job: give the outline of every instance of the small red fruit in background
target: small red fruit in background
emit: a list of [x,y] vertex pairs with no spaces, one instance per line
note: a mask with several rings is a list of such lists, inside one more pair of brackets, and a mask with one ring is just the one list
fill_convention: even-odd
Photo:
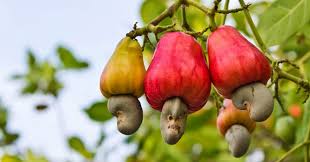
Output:
[[302,114],[302,110],[301,106],[297,104],[294,104],[290,106],[288,110],[289,114],[293,117],[296,118],[300,118]]

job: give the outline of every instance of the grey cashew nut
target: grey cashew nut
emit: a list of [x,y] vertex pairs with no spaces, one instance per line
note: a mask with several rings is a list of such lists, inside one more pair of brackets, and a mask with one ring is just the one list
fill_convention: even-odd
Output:
[[108,100],[108,109],[112,114],[112,115],[117,117],[117,124],[118,130],[122,133],[126,135],[129,135],[137,131],[141,124],[143,119],[143,112],[139,101],[135,96],[129,95],[114,95],[116,96],[111,96]]
[[271,92],[264,84],[257,82],[258,83],[254,83],[243,86],[237,89],[232,95],[232,101],[234,105],[235,106],[239,109],[248,109],[250,114],[250,118],[256,122],[260,122],[266,120],[271,114],[273,110],[274,103],[273,100],[273,96]]
[[249,147],[250,143],[250,139],[251,137],[249,131],[244,126],[240,125],[232,125],[227,131],[225,135],[225,138],[229,145],[229,149],[233,156],[236,157],[240,157],[246,153]]
[[187,105],[183,103],[181,99],[177,97],[176,97],[165,101],[165,102],[162,109],[160,121],[160,125],[162,137],[163,137],[166,143],[171,144],[176,144],[180,139],[184,133],[186,125],[187,115],[188,114]]

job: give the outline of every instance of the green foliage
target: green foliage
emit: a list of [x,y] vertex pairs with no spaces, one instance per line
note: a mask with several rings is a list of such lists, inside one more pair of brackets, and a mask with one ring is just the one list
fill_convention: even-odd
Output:
[[1,158],[1,162],[48,162],[50,161],[46,158],[44,156],[33,153],[31,150],[27,150],[25,154],[21,155],[20,153],[20,155],[4,154]]
[[1,162],[22,162],[22,160],[16,155],[14,155],[4,154],[1,159]]
[[[148,23],[162,12],[167,8],[166,1],[167,0],[144,0],[141,6],[140,11],[141,18],[143,23],[146,24]],[[165,25],[170,24],[171,21],[167,20],[166,20],[162,22],[161,25]]]
[[30,150],[29,149],[26,153],[24,162],[48,162],[48,160],[43,156],[35,154]]
[[[210,99],[209,104],[199,111],[192,114],[188,117],[186,132],[178,144],[172,146],[165,144],[160,133],[159,111],[149,110],[144,113],[143,123],[137,133],[127,137],[126,142],[137,146],[135,152],[127,158],[127,162],[139,162],[176,161],[185,162],[198,161],[202,162],[221,161],[239,162],[244,161],[246,157],[234,158],[229,153],[227,143],[217,130],[216,125],[217,110],[214,106],[214,100]],[[259,23],[259,31],[268,47],[274,45],[280,45],[272,54],[275,58],[287,59],[297,64],[300,69],[296,69],[287,64],[282,64],[281,68],[298,77],[310,80],[310,61],[309,57],[310,49],[310,0],[276,0],[272,2],[260,2],[252,4],[249,9],[251,13],[258,17]],[[252,136],[252,143],[247,155],[251,154],[257,147],[263,150],[266,161],[273,161],[293,146],[304,141],[307,134],[310,122],[310,103],[309,99],[304,105],[305,92],[289,81],[281,79],[280,84],[280,99],[284,106],[282,111],[280,105],[276,102],[275,109],[273,115],[268,121],[258,124],[256,129]],[[22,80],[25,85],[20,93],[34,95],[40,93],[57,97],[64,86],[58,77],[58,73],[68,70],[81,70],[89,67],[88,63],[75,57],[72,51],[60,45],[55,52],[57,62],[55,63],[48,59],[39,59],[33,51],[29,50],[27,54],[27,71],[23,74],[15,74],[12,78]],[[162,0],[143,0],[140,10],[140,15],[143,23],[146,24],[156,17],[170,5],[172,1]],[[107,107],[107,100],[100,100],[89,105],[84,111],[91,120],[103,124],[113,118]],[[9,146],[18,139],[18,135],[7,130],[8,113],[7,109],[0,105],[0,146]],[[208,24],[205,13],[191,6],[186,6],[186,18],[190,27],[196,31],[202,31]],[[76,136],[67,138],[68,146],[87,160],[91,161],[95,155],[95,150],[87,148],[82,139]],[[28,151],[25,155],[4,155],[1,162],[47,162],[46,158]],[[235,22],[237,29],[253,40],[253,35],[246,20],[244,13],[239,12],[227,17]],[[291,122],[291,118],[286,113],[288,106],[293,104],[301,105],[303,112],[302,118]],[[146,44],[144,51],[145,60],[150,61],[154,49],[150,44]],[[292,155],[287,161],[299,161],[303,156],[301,150]],[[96,144],[96,150],[106,140],[106,134],[102,131]],[[179,28],[182,22],[181,10],[178,10],[174,18]],[[47,104],[41,103],[36,106],[37,111],[47,109]],[[159,25],[167,25],[172,23],[171,19],[167,18]],[[157,42],[153,34],[148,34],[154,46]],[[223,15],[216,14],[215,20],[218,25]],[[199,38],[199,41],[205,50],[206,40]],[[278,132],[284,131],[292,133],[288,136]],[[282,142],[286,143],[288,147],[278,144]],[[273,84],[270,89],[274,88]]]
[[11,77],[14,79],[19,79],[24,80],[24,86],[21,91],[22,94],[27,94],[42,93],[48,95],[52,95],[56,97],[58,96],[59,92],[63,87],[63,83],[59,81],[58,77],[58,73],[59,73],[61,69],[66,70],[75,69],[80,70],[78,69],[83,69],[89,67],[87,62],[76,59],[71,51],[67,49],[60,45],[56,50],[57,55],[61,63],[59,66],[52,63],[51,60],[38,60],[38,59],[32,50],[28,50],[27,55],[27,62],[28,68],[26,73],[22,74],[16,74]]
[[78,153],[87,159],[93,159],[94,155],[94,153],[90,152],[85,146],[84,142],[78,137],[74,136],[73,136],[69,138],[68,139],[68,144],[70,148]]
[[295,126],[294,119],[290,116],[284,116],[277,119],[277,121],[275,127],[275,134],[280,137],[280,138],[288,143],[293,143],[294,141],[295,134],[292,132],[295,132]]
[[[189,6],[190,7],[186,7],[186,17],[188,21],[189,26],[194,30],[197,31],[201,31],[206,28],[207,24],[207,19],[204,13],[196,8]],[[181,13],[179,13],[179,20],[181,23]]]
[[23,79],[25,82],[25,86],[22,88],[21,93],[24,94],[32,94],[38,92],[45,94],[50,94],[54,96],[57,96],[59,91],[63,88],[62,82],[58,81],[56,74],[57,74],[57,69],[51,62],[47,60],[42,62],[37,60],[35,57],[34,53],[32,51],[28,51],[27,59],[28,66],[28,70],[29,71],[24,74],[18,74],[13,76],[13,78],[18,79]]
[[57,53],[60,60],[62,64],[62,67],[66,69],[83,69],[88,67],[88,63],[84,61],[81,61],[74,57],[73,53],[69,50],[66,48],[62,46],[59,46],[57,49]]
[[2,129],[6,127],[8,115],[6,108],[3,106],[1,102],[0,103],[0,128],[2,128]]
[[283,42],[307,23],[310,19],[310,0],[291,0],[285,1],[281,0],[277,0],[260,16],[260,20],[258,26],[259,31],[263,39],[267,46],[277,45]]
[[248,30],[247,27],[246,19],[245,18],[244,13],[239,12],[237,13],[233,13],[232,15],[234,20],[236,24],[236,28],[238,29],[246,35],[248,36],[250,35]]
[[18,139],[19,135],[20,134],[10,132],[7,128],[8,117],[8,113],[7,109],[0,100],[0,147],[3,146],[9,145],[13,143]]
[[94,103],[90,106],[84,110],[90,119],[91,119],[98,122],[104,122],[112,118],[112,116],[109,112],[107,106],[107,100],[103,101],[98,101]]

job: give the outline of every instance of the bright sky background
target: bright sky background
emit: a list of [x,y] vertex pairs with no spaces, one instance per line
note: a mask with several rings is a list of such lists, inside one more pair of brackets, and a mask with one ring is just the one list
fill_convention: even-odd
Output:
[[[100,99],[101,95],[98,87],[100,74],[103,67],[112,53],[117,43],[132,27],[135,22],[140,20],[138,13],[142,0],[112,0],[108,1],[102,0],[11,0],[0,0],[0,79],[0,96],[10,112],[9,126],[10,130],[19,132],[21,136],[16,144],[20,151],[30,148],[37,152],[44,154],[52,160],[56,162],[61,162],[67,157],[76,162],[81,158],[67,149],[59,125],[57,114],[58,109],[63,112],[65,122],[64,126],[66,135],[79,135],[86,142],[88,146],[94,146],[101,129],[109,130],[111,136],[104,145],[100,148],[99,153],[98,161],[123,161],[124,156],[129,153],[132,147],[126,147],[121,141],[125,137],[116,131],[115,120],[103,127],[89,120],[82,110],[94,101]],[[59,44],[63,44],[71,48],[78,57],[86,59],[90,62],[91,66],[89,69],[81,72],[74,72],[62,73],[60,78],[65,82],[65,89],[61,92],[57,104],[53,104],[47,111],[38,114],[34,109],[34,105],[41,101],[51,102],[51,99],[43,96],[24,96],[18,95],[22,86],[22,82],[14,81],[10,80],[10,76],[15,73],[25,72],[26,68],[26,49],[31,48],[41,59],[53,57],[55,53],[55,47]],[[114,156],[104,157],[104,152],[111,149]],[[238,1],[232,0],[233,3]]]
[[[102,97],[98,87],[101,71],[107,60],[112,53],[117,43],[126,33],[139,18],[138,14],[140,3],[138,0],[125,1],[117,0],[110,1],[94,0],[87,1],[83,0],[29,0],[25,1],[17,0],[0,0],[0,51],[1,55],[0,64],[0,95],[3,101],[9,108],[10,113],[9,128],[13,131],[19,132],[22,135],[16,144],[20,150],[24,150],[29,147],[40,153],[44,154],[54,161],[60,162],[66,157],[77,160],[78,156],[70,154],[64,143],[62,134],[60,130],[57,115],[57,109],[61,109],[65,117],[65,133],[68,135],[76,134],[82,137],[89,146],[94,146],[100,131],[100,125],[90,121],[86,115],[81,110],[93,102]],[[55,48],[58,44],[63,44],[71,48],[78,57],[86,59],[91,63],[91,67],[87,70],[80,72],[70,72],[61,74],[61,78],[65,84],[65,89],[61,92],[58,102],[45,112],[37,113],[32,106],[41,101],[50,101],[50,98],[39,96],[34,97],[26,96],[20,96],[19,93],[23,83],[10,80],[10,75],[26,71],[26,49],[31,48],[41,58],[53,57]],[[111,147],[110,143],[119,143],[121,135],[116,132],[115,125],[110,125],[109,129],[115,129],[115,138],[110,140],[107,148]],[[127,149],[118,149],[119,146],[116,147],[117,155],[114,160],[120,161]]]

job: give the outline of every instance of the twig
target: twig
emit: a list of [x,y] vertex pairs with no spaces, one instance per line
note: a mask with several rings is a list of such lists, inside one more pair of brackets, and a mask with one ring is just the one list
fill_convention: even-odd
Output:
[[192,30],[187,21],[186,14],[186,5],[183,4],[181,7],[182,11],[181,9],[182,13],[182,27],[188,31],[192,31]]
[[288,156],[297,150],[305,145],[308,145],[310,142],[310,141],[305,141],[297,145],[291,149],[279,158],[276,162],[281,162]]
[[[229,6],[229,4],[230,0],[227,0],[225,1],[224,10],[228,10]],[[224,25],[226,20],[227,14],[224,14],[222,19],[222,23],[220,24]]]
[[168,8],[155,18],[147,25],[145,27],[133,29],[133,30],[126,34],[126,36],[133,38],[137,37],[135,36],[140,36],[146,34],[150,32],[156,33],[161,32],[170,28],[174,27],[175,24],[169,25],[171,26],[161,27],[156,26],[163,20],[168,17],[172,17],[179,7],[181,6],[182,2],[181,0],[176,2]]
[[245,9],[249,9],[247,8],[252,4],[247,4],[243,7],[234,9],[227,10],[229,9],[222,10],[218,10],[215,12],[219,13],[227,15],[227,14],[234,13],[245,10]]
[[[305,147],[304,152],[304,161],[307,162],[309,161],[309,145],[308,143]],[[304,142],[308,141],[310,137],[310,119],[308,125],[307,129],[306,136],[304,140]]]

